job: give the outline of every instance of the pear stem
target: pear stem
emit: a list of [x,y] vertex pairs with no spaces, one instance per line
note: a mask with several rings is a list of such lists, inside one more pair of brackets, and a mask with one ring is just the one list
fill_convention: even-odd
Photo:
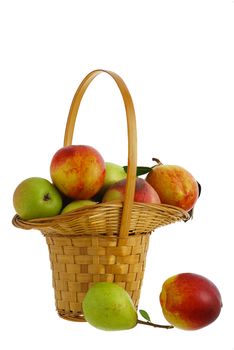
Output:
[[157,163],[157,165],[163,165],[163,163],[157,158],[153,158],[151,159]]
[[137,320],[137,323],[140,324],[151,326],[157,328],[171,329],[175,327],[171,325],[161,325],[153,323],[149,321],[147,321]]

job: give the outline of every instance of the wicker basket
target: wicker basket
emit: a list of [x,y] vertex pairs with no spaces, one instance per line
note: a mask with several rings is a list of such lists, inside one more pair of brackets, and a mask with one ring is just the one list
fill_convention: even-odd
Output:
[[137,156],[136,125],[134,108],[131,96],[123,80],[115,73],[103,70],[95,70],[87,75],[81,83],[74,96],[69,113],[65,133],[64,146],[71,145],[77,113],[83,96],[91,81],[99,74],[103,72],[108,73],[118,85],[124,101],[126,112],[128,132],[128,167],[126,193],[124,203],[103,203],[88,207],[81,208],[69,213],[48,218],[44,218],[25,221],[16,215],[13,219],[13,224],[17,227],[24,229],[39,229],[45,237],[48,245],[55,293],[56,307],[59,315],[66,319],[77,321],[84,321],[82,310],[82,301],[89,287],[94,283],[100,281],[113,281],[125,288],[130,295],[136,307],[138,306],[141,288],[145,267],[146,256],[151,232],[157,228],[181,220],[189,220],[188,212],[174,206],[146,204],[133,202],[136,176]]

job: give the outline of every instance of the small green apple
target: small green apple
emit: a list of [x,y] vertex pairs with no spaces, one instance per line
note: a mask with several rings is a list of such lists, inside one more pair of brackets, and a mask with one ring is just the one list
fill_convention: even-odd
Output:
[[15,209],[17,213],[22,219],[27,220],[44,217],[48,217],[53,216],[59,214],[62,208],[62,197],[60,193],[54,185],[47,180],[43,178],[39,177],[30,177],[21,182],[17,187],[14,192],[13,197],[13,204]]
[[97,204],[97,202],[90,200],[75,200],[77,201],[73,201],[69,203],[69,204],[64,207],[61,213],[62,214],[67,213],[79,208],[83,207]]

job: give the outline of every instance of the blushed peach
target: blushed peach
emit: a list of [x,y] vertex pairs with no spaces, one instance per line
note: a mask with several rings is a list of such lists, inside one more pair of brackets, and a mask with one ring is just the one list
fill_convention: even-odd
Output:
[[154,167],[147,175],[146,180],[156,191],[160,197],[161,203],[176,206],[181,208],[187,211],[191,210],[194,206],[197,200],[199,195],[199,191],[198,184],[194,177],[185,169],[179,166],[175,165],[167,165],[159,164]]

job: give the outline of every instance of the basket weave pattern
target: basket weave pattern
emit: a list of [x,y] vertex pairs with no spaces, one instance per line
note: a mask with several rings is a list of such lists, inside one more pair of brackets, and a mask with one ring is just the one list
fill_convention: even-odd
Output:
[[126,238],[93,236],[67,237],[46,237],[50,255],[51,266],[53,274],[53,286],[55,290],[56,307],[60,316],[69,319],[82,319],[82,301],[89,287],[95,282],[104,281],[116,282],[128,291],[136,307],[137,307],[140,294],[140,290],[145,267],[145,260],[148,247],[149,238],[149,234],[135,236],[135,235]]
[[[15,226],[25,229],[37,229],[43,232],[44,235],[61,235],[66,237],[66,235],[103,235],[108,236],[119,235],[121,224],[121,218],[123,214],[123,203],[101,203],[96,205],[85,208],[81,208],[75,211],[65,214],[56,216],[52,218],[35,219],[24,221],[17,215],[14,217],[13,222]],[[157,228],[181,220],[188,220],[189,216],[187,212],[179,208],[173,206],[141,203],[134,202],[131,211],[131,216],[128,234],[139,234],[151,232]]]

